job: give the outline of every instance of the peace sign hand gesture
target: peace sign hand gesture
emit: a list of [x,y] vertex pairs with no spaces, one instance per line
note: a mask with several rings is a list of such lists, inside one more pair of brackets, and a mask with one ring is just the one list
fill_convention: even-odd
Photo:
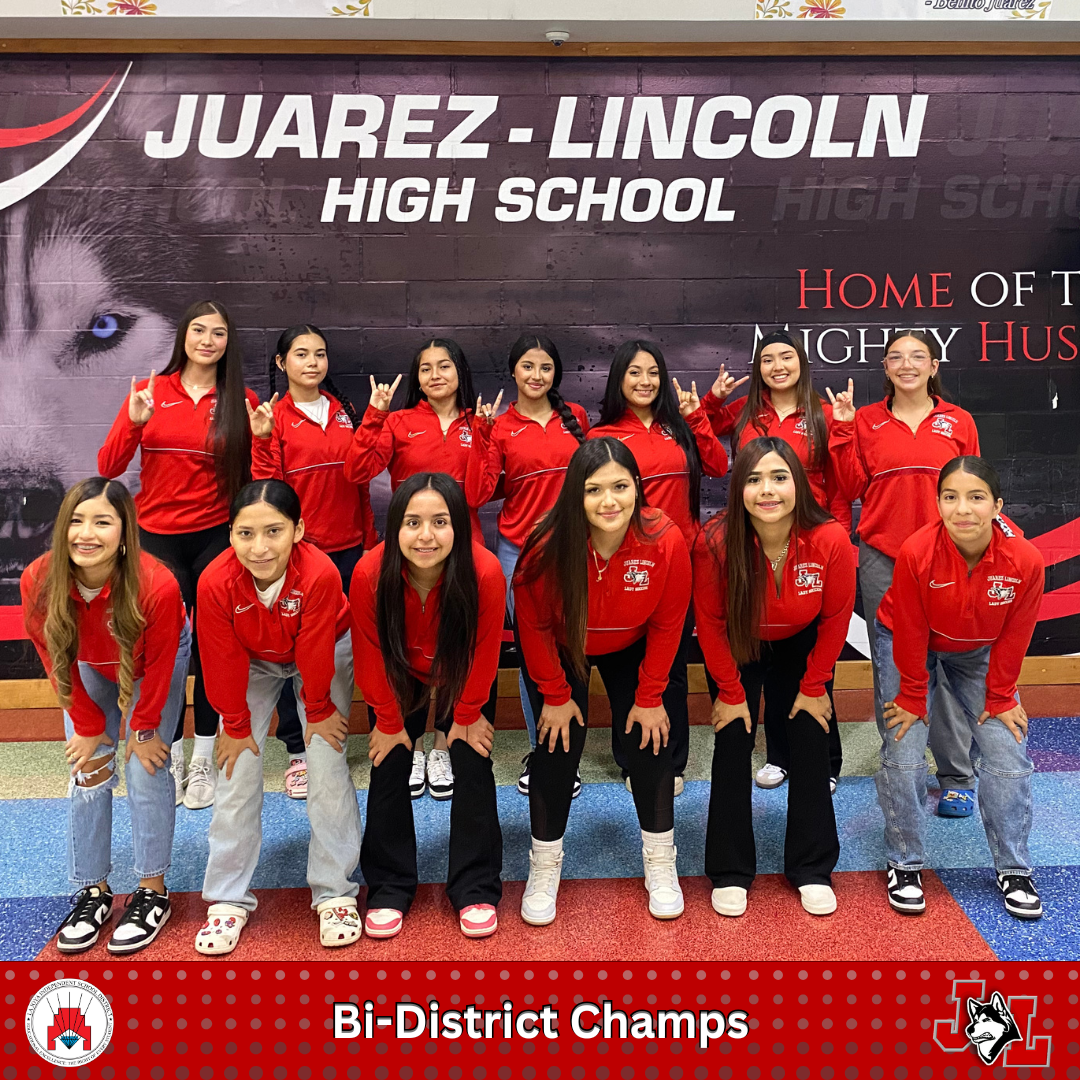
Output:
[[256,408],[252,407],[249,400],[245,400],[252,436],[265,439],[271,436],[274,426],[274,418],[273,409],[278,400],[278,395],[276,391],[270,400],[262,403]]
[[403,376],[399,373],[392,384],[381,383],[376,384],[373,376],[369,376],[371,388],[370,405],[377,410],[387,412],[389,408],[391,400]]
[[138,426],[145,425],[154,413],[154,399],[155,373],[152,368],[147,387],[141,391],[137,390],[137,378],[132,376],[129,398],[129,418],[132,423]]
[[853,401],[854,388],[853,379],[848,378],[848,390],[835,395],[830,388],[825,388],[833,408],[833,418],[840,422],[849,422],[855,419],[856,410]]
[[744,376],[737,380],[726,372],[725,365],[721,364],[718,376],[711,388],[711,393],[721,401],[725,400],[736,388],[749,380],[750,376]]
[[680,386],[677,379],[673,377],[672,382],[678,399],[680,414],[684,419],[699,409],[701,404],[696,388],[696,382],[692,381],[690,391],[684,391]]
[[482,405],[481,395],[477,397],[475,412],[475,417],[485,419],[488,424],[493,425],[496,419],[504,391],[500,390],[493,404],[489,405]]

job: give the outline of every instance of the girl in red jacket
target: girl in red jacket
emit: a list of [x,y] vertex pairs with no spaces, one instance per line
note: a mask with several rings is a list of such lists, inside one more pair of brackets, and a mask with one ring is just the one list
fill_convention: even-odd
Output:
[[498,559],[473,540],[468,507],[458,482],[443,473],[420,473],[402,482],[390,501],[385,542],[366,554],[357,566],[350,591],[356,675],[373,721],[368,745],[372,764],[361,865],[369,889],[365,930],[371,937],[392,937],[400,931],[418,884],[415,830],[408,784],[411,746],[423,734],[434,687],[436,727],[445,736],[458,781],[451,806],[448,896],[458,914],[461,932],[472,938],[494,934],[501,891],[502,842],[491,758],[497,672],[505,608],[505,585]]
[[[367,484],[352,484],[344,478],[344,459],[359,420],[351,403],[337,388],[329,377],[326,338],[318,328],[304,323],[283,331],[270,364],[270,400],[248,412],[252,435],[252,479],[278,479],[288,482],[296,491],[305,510],[305,539],[326,553],[340,572],[344,591],[348,589],[353,570],[365,548],[371,549],[377,541]],[[285,792],[291,799],[307,798],[306,750],[291,684],[286,682],[278,707],[277,737],[286,745],[290,760],[285,776]],[[286,375],[289,388],[283,399],[277,400],[276,384],[279,371]]]
[[[393,395],[401,380],[400,374],[392,384],[377,384],[371,376],[371,400],[345,458],[346,479],[357,484],[370,483],[384,468],[389,470],[392,491],[413,474],[437,471],[449,475],[464,489],[467,466],[472,450],[474,392],[469,364],[460,346],[454,340],[435,338],[425,343],[415,355],[408,375],[405,408],[390,414],[389,409]],[[410,782],[412,797],[421,797],[427,789],[435,799],[451,799],[455,781],[444,733],[436,728],[433,750],[425,765],[422,733],[415,742]],[[470,511],[472,532],[477,543],[484,543],[477,512]]]
[[[486,422],[475,424],[473,447],[466,474],[466,494],[470,507],[477,509],[493,498],[502,476],[504,499],[499,513],[496,552],[509,586],[522,546],[534,527],[553,506],[563,482],[568,461],[590,430],[587,415],[581,405],[565,402],[558,389],[564,369],[556,345],[542,334],[522,334],[509,351],[509,367],[519,395],[502,416],[496,416],[501,393],[492,406],[483,406],[478,398],[476,416]],[[531,746],[536,747],[536,727],[523,677],[519,674],[519,690]],[[520,793],[528,795],[531,755],[528,755],[517,786]],[[512,622],[514,617],[513,590],[508,591],[507,608]],[[578,779],[574,794],[581,791]]]
[[136,874],[140,881],[108,943],[109,953],[132,953],[152,943],[170,916],[170,897],[163,881],[171,859],[175,813],[167,740],[183,707],[190,642],[179,586],[167,568],[139,548],[135,505],[124,485],[97,476],[74,485],[64,497],[54,528],[51,551],[28,566],[20,579],[25,625],[63,708],[66,734],[65,758],[71,771],[67,847],[69,876],[78,890],[57,935],[57,948],[64,953],[78,953],[93,946],[111,912],[113,897],[107,878],[111,864],[112,807],[121,721],[126,720],[125,770]]
[[729,511],[710,522],[695,546],[694,559],[699,639],[708,670],[716,686],[713,714],[715,736],[705,869],[713,884],[712,906],[721,915],[741,916],[756,869],[751,804],[750,760],[755,740],[757,701],[764,690],[765,715],[786,728],[791,766],[785,846],[785,875],[800,892],[803,907],[812,914],[827,915],[837,908],[830,877],[840,852],[830,789],[829,730],[832,672],[846,636],[855,598],[856,561],[847,533],[818,505],[794,448],[784,439],[769,436],[750,441],[735,458]]
[[1003,506],[997,472],[979,457],[959,456],[942,467],[938,481],[938,519],[917,530],[900,548],[891,585],[877,611],[876,658],[882,697],[881,766],[875,778],[885,823],[889,902],[896,911],[916,915],[926,909],[920,874],[924,864],[927,726],[938,722],[932,706],[942,670],[948,679],[976,748],[975,767],[979,777],[978,803],[1007,913],[1021,919],[1039,919],[1043,908],[1034,884],[1028,840],[1032,815],[1031,762],[1026,753],[1028,722],[1015,685],[1035,627],[1043,593],[1044,567],[1040,553],[1000,511]]
[[588,717],[590,669],[598,667],[611,704],[612,730],[627,762],[642,837],[645,878],[651,915],[664,920],[682,915],[683,897],[677,875],[673,807],[675,773],[669,741],[672,663],[678,650],[691,590],[689,555],[681,531],[659,510],[645,507],[637,461],[618,439],[604,438],[589,441],[573,454],[556,504],[527,541],[515,576],[516,608],[527,684],[538,721],[538,747],[533,759],[529,798],[532,838],[529,877],[520,908],[523,920],[534,926],[554,921],[563,853],[563,839]]
[[[874,621],[880,602],[891,582],[894,563],[903,542],[916,530],[937,519],[936,486],[939,469],[956,455],[979,455],[978,433],[971,414],[943,400],[937,347],[933,338],[920,330],[896,332],[886,344],[884,357],[885,399],[856,410],[853,403],[853,382],[849,379],[848,390],[835,396],[828,390],[833,409],[830,449],[841,490],[848,500],[863,502],[859,524],[859,578],[874,675],[876,703],[881,701]],[[940,789],[938,814],[944,817],[967,817],[974,809],[974,785],[968,728],[944,675],[940,674],[941,687],[935,705],[939,715],[930,735]]]
[[193,616],[194,706],[195,742],[188,778],[183,780],[183,716],[175,733],[165,733],[172,745],[172,764],[177,796],[190,810],[211,806],[214,800],[213,745],[218,719],[206,696],[198,650],[197,620],[194,615],[198,579],[209,563],[228,546],[228,504],[250,476],[250,434],[244,399],[257,406],[258,398],[244,387],[239,337],[225,307],[213,301],[193,303],[180,320],[171,357],[161,376],[132,382],[128,400],[121,409],[98,456],[98,470],[106,477],[118,477],[127,470],[137,449],[141,451],[140,492],[135,496],[142,547],[167,565],[177,577],[185,604]]
[[307,802],[310,831],[307,874],[324,947],[345,946],[360,938],[361,928],[356,906],[357,884],[349,879],[358,862],[361,832],[358,806],[345,755],[353,686],[352,656],[347,605],[338,571],[327,555],[303,540],[305,529],[296,492],[281,480],[251,482],[235,498],[230,509],[230,548],[213,561],[200,579],[198,595],[199,629],[208,645],[204,658],[207,692],[222,721],[217,743],[218,791],[209,833],[209,854],[202,895],[210,905],[206,921],[196,936],[195,950],[212,956],[232,952],[257,902],[249,884],[259,861],[263,794],[262,753],[274,708],[286,680],[292,681],[301,712],[311,779]]
[[[689,391],[682,391],[676,379],[669,380],[664,356],[656,344],[646,341],[626,341],[616,351],[608,376],[598,424],[588,437],[615,437],[631,451],[640,469],[646,504],[661,509],[680,529],[689,550],[700,530],[700,483],[702,474],[719,478],[727,473],[728,457],[710,426],[693,382]],[[676,773],[675,794],[681,794],[689,747],[689,723],[686,699],[688,653],[694,630],[693,606],[688,610],[679,648],[670,673],[671,688],[670,713],[672,752]],[[628,780],[628,766],[613,732],[613,755]]]
[[[765,335],[754,350],[750,376],[735,380],[722,368],[703,404],[717,436],[731,436],[735,453],[753,439],[771,435],[783,439],[793,447],[806,473],[814,498],[850,533],[852,508],[839,492],[829,452],[829,432],[832,421],[832,406],[823,402],[812,386],[808,362],[802,343],[783,331]],[[766,764],[756,775],[757,786],[769,789],[780,786],[788,776],[790,758],[784,725],[771,725],[767,716],[764,723],[766,739]],[[830,783],[833,789],[842,767],[842,748],[835,716],[830,721]],[[727,403],[729,393],[749,378],[750,386],[746,398]]]

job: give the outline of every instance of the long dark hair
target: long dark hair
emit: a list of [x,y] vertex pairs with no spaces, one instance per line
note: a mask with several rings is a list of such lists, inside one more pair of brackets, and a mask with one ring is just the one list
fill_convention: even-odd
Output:
[[743,493],[749,476],[768,453],[776,453],[783,458],[795,482],[796,496],[791,538],[791,557],[795,556],[800,534],[832,519],[817,503],[802,465],[790,444],[776,436],[751,439],[736,457],[730,481],[729,508],[706,525],[706,541],[718,563],[718,572],[726,574],[727,588],[727,633],[733,657],[740,666],[756,660],[760,654],[760,617],[766,584],[771,571],[743,501]]
[[622,442],[608,436],[585,441],[572,455],[556,502],[526,541],[517,565],[516,579],[524,584],[544,577],[557,582],[561,597],[564,628],[563,656],[580,678],[584,678],[586,671],[585,650],[588,608],[588,545],[590,530],[584,507],[584,489],[588,478],[610,461],[627,469],[633,479],[637,498],[630,526],[638,535],[648,537],[640,512],[646,505],[638,465],[633,455]]
[[250,477],[251,441],[250,425],[246,414],[243,363],[238,334],[230,315],[220,303],[206,300],[194,303],[185,311],[178,324],[173,351],[163,374],[181,373],[188,359],[186,351],[186,335],[191,322],[202,316],[215,313],[225,321],[227,333],[226,348],[216,367],[216,400],[209,441],[214,458],[219,491],[230,501]]
[[547,395],[551,407],[560,417],[566,428],[580,444],[585,442],[585,435],[573,413],[559,391],[563,370],[562,361],[556,346],[549,338],[542,334],[530,331],[521,335],[512,346],[509,353],[508,364],[511,377],[515,376],[516,365],[523,355],[533,349],[538,349],[548,355],[553,362],[554,368],[553,384]]
[[828,452],[828,429],[819,394],[813,389],[807,356],[803,346],[796,338],[780,332],[763,336],[755,349],[751,365],[750,383],[745,405],[736,424],[735,437],[732,441],[733,452],[737,454],[745,425],[750,422],[762,436],[767,435],[767,427],[760,417],[764,409],[764,395],[768,389],[761,373],[761,355],[764,348],[779,343],[789,345],[796,352],[799,362],[799,377],[797,387],[798,405],[806,422],[810,465],[816,469],[821,467]]
[[950,475],[959,471],[977,478],[985,483],[995,503],[1002,498],[1000,477],[996,469],[982,457],[974,455],[962,455],[953,458],[942,467],[939,473],[937,491],[939,498],[946,481]]
[[700,517],[700,485],[702,472],[700,456],[694,436],[680,412],[678,403],[661,350],[655,343],[643,340],[629,340],[622,343],[615,352],[607,379],[598,426],[615,424],[628,407],[622,392],[622,384],[626,371],[639,352],[645,352],[656,361],[659,371],[660,386],[658,394],[651,405],[654,421],[666,426],[685,453],[689,475],[689,507],[691,516],[696,522]]
[[[932,359],[940,362],[940,351],[934,338],[924,330],[897,330],[888,338],[883,355],[887,356],[892,347],[897,341],[909,336],[925,345]],[[927,385],[927,394],[948,400],[944,392],[939,372],[931,375]],[[891,401],[895,393],[895,386],[886,374],[884,378],[884,391],[887,400]]]
[[229,517],[229,526],[231,527],[239,513],[245,507],[261,503],[265,503],[281,513],[285,517],[292,521],[294,526],[299,525],[301,518],[301,505],[299,497],[294,488],[286,482],[275,479],[267,479],[248,483],[239,491],[230,504]]
[[404,716],[423,704],[424,692],[410,674],[405,645],[405,583],[402,572],[405,561],[398,539],[406,509],[414,494],[431,489],[445,500],[455,536],[451,551],[444,563],[439,596],[439,626],[430,683],[437,688],[436,701],[440,716],[448,716],[463,691],[472,663],[476,640],[479,606],[478,584],[472,552],[472,528],[468,506],[459,484],[445,473],[417,473],[405,480],[394,493],[389,505],[376,601],[376,615],[380,646],[388,680]]
[[[326,346],[326,335],[317,327],[310,324],[300,324],[287,328],[279,337],[275,352],[269,359],[269,398],[276,392],[278,372],[282,370],[277,363],[279,357],[283,364],[297,338],[308,335],[316,336],[322,340]],[[322,381],[322,385],[340,404],[350,419],[354,428],[359,428],[360,422],[356,410],[348,397],[344,395],[331,378],[328,371]]]
[[471,372],[467,359],[459,344],[451,339],[433,338],[426,341],[417,351],[412,361],[407,380],[406,408],[413,408],[426,398],[420,387],[418,374],[422,356],[430,348],[441,348],[445,350],[456,368],[458,379],[456,402],[459,413],[463,414],[474,406],[476,396],[473,387]]

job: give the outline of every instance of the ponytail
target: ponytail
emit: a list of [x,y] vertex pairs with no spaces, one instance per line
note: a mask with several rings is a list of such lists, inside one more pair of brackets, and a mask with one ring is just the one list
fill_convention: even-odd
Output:
[[547,393],[549,402],[554,410],[560,417],[568,432],[582,445],[587,439],[576,417],[558,390],[553,387]]

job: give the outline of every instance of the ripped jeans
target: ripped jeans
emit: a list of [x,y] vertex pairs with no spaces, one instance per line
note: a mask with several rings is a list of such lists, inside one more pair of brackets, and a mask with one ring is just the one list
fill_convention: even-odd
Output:
[[[929,652],[927,658],[928,680],[927,712],[933,717],[933,700],[940,662],[970,731],[973,742],[972,760],[978,780],[978,805],[994,865],[999,873],[1016,872],[1030,874],[1032,867],[1028,843],[1032,820],[1032,763],[1027,754],[1027,738],[1020,743],[997,717],[988,718],[981,727],[976,723],[984,708],[990,647],[959,653]],[[898,743],[895,739],[896,729],[887,730],[879,720],[879,732],[882,738],[881,765],[875,777],[879,802],[885,818],[885,846],[888,865],[907,870],[921,870],[924,865],[924,841],[929,816],[926,807],[928,765],[926,758],[928,727],[917,721]],[[876,658],[882,702],[894,700],[900,688],[900,676],[893,659],[893,634],[878,621],[876,625]]]
[[[112,774],[105,782],[88,787],[69,784],[67,854],[69,879],[79,889],[106,880],[111,870],[113,792],[118,784],[115,754],[124,752],[120,737],[121,717],[118,701],[119,687],[89,665],[79,663],[79,675],[88,694],[105,714],[105,734],[114,745],[101,744],[90,760],[107,755]],[[165,874],[170,865],[175,819],[175,785],[167,764],[150,776],[134,754],[124,767],[133,841],[134,872],[141,880]],[[168,697],[159,721],[167,745],[185,702],[186,679],[190,658],[190,632],[186,624],[181,634]],[[66,738],[72,738],[75,729],[68,712],[64,713]],[[142,680],[135,682],[134,702],[138,701]]]

